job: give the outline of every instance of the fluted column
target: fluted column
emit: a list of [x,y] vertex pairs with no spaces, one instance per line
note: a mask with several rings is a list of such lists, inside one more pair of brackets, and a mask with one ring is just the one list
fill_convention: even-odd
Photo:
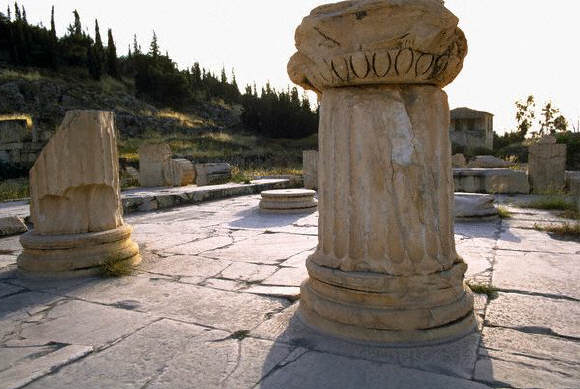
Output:
[[[294,81],[321,94],[319,138],[319,246],[307,262],[309,278],[302,287],[300,315],[307,324],[329,333],[353,339],[389,342],[427,342],[461,336],[474,330],[473,298],[462,282],[467,267],[455,251],[453,227],[453,183],[449,134],[449,109],[446,94],[440,89],[460,72],[467,45],[455,18],[439,1],[410,0],[394,7],[395,0],[373,1],[360,0],[318,7],[303,22],[296,34],[298,52],[289,63],[289,72]],[[398,51],[412,54],[406,57],[407,67],[401,64],[401,55],[395,56],[387,71],[375,72],[379,54]],[[412,41],[398,42],[397,35],[405,30]],[[434,41],[418,43],[419,33],[432,37]],[[347,58],[341,71],[337,66],[338,58]],[[368,73],[361,64],[360,57],[366,58]],[[433,58],[428,68],[421,57]],[[397,49],[399,44],[411,47]]]

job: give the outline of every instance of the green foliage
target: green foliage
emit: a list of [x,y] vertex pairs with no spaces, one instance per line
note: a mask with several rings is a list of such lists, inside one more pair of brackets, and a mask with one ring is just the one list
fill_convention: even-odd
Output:
[[29,196],[29,188],[27,179],[21,179],[17,180],[8,180],[0,182],[0,201],[18,200]]
[[561,115],[559,115],[559,109],[554,107],[551,101],[548,101],[542,109],[542,119],[539,121],[540,127],[539,135],[541,136],[549,134],[553,135],[559,132],[563,132],[567,130],[567,122],[565,118]]
[[501,205],[497,207],[498,214],[501,219],[508,219],[512,217],[512,215],[510,211],[504,206],[501,206]]
[[497,298],[499,289],[493,286],[489,285],[472,283],[468,282],[467,284],[470,289],[476,294],[482,294],[486,295],[492,300]]
[[534,229],[538,231],[542,231],[552,233],[560,236],[576,238],[580,237],[580,225],[579,221],[574,223],[540,224],[534,224]]
[[539,209],[546,210],[576,210],[576,205],[568,200],[563,196],[559,195],[547,195],[549,196],[544,196],[537,199],[524,204],[523,206],[527,208]]
[[303,138],[318,132],[318,113],[311,110],[310,103],[306,95],[300,99],[297,89],[293,88],[286,92],[278,92],[267,83],[259,97],[254,87],[247,86],[245,93],[242,97],[242,104],[244,108],[242,120],[246,127],[264,136],[275,138]]
[[565,132],[561,132],[556,134],[557,143],[567,145],[567,170],[580,170],[580,133],[567,131]]

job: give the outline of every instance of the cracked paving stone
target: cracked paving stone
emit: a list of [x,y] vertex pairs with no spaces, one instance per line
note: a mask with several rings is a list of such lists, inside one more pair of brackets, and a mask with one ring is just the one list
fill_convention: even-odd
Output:
[[100,388],[229,388],[251,388],[265,375],[298,351],[293,347],[268,341],[248,338],[241,340],[232,339],[229,333],[217,330],[210,330],[194,325],[165,320],[153,324],[105,350],[91,355],[76,363],[63,368],[56,373],[45,377],[31,384],[28,389],[42,388],[47,389],[53,388],[74,387],[81,381],[83,389]]
[[560,238],[556,236],[552,236],[548,233],[539,231],[522,229],[510,229],[501,233],[498,243],[498,249],[502,250],[529,251],[545,252],[571,254],[580,254],[580,242]]
[[156,259],[153,263],[149,262],[139,266],[139,270],[151,273],[176,277],[193,277],[202,279],[214,276],[218,274],[228,267],[232,263],[228,261],[211,259],[199,256],[185,255],[177,255],[169,257]]
[[548,333],[553,332],[562,336],[580,338],[580,303],[570,301],[560,300],[537,296],[531,296],[512,293],[500,293],[498,298],[490,301],[486,315],[486,326],[504,327],[518,329],[530,333]]
[[245,283],[237,281],[221,279],[211,278],[206,280],[200,285],[216,289],[224,290],[229,291],[237,291],[245,287],[246,285]]
[[131,311],[128,302],[122,309],[76,300],[67,300],[48,309],[37,313],[29,318],[34,322],[24,325],[19,335],[26,339],[42,344],[52,342],[70,344],[98,346],[102,346],[121,338],[152,322],[155,318],[147,314]]
[[64,299],[60,297],[43,293],[31,292],[25,292],[3,298],[0,302],[0,340],[5,340],[9,337],[17,335],[21,329],[22,323],[31,319],[37,313],[46,309]]
[[281,263],[280,266],[285,267],[295,267],[293,268],[305,267],[307,258],[315,252],[315,248],[296,255],[291,257],[287,260]]
[[231,246],[234,242],[234,238],[230,236],[212,236],[214,237],[209,237],[196,241],[164,248],[161,252],[169,254],[191,255],[195,255],[199,254],[220,248]]
[[503,289],[518,290],[526,292],[565,296],[580,300],[580,255],[528,252],[498,251],[494,268],[494,286]]
[[140,246],[145,248],[148,251],[161,251],[187,244],[198,239],[204,239],[209,238],[205,235],[181,234],[163,233],[161,229],[157,234],[147,236],[147,237],[137,234],[135,235],[134,239]]
[[313,248],[317,246],[318,240],[316,236],[298,235],[277,233],[273,234],[264,234],[238,242],[226,248],[209,251],[203,255],[214,258],[225,259],[236,262],[247,262],[261,264],[278,264],[297,254]]
[[297,300],[300,296],[300,287],[282,286],[256,285],[253,285],[248,288],[241,290],[245,293],[248,293],[258,295],[262,295],[267,296],[284,298],[292,301]]
[[0,283],[0,298],[11,295],[23,291],[24,289],[19,287],[4,283]]
[[70,296],[93,302],[110,305],[125,301],[131,301],[138,305],[137,311],[146,312],[159,317],[165,317],[197,324],[234,331],[240,328],[253,328],[262,322],[269,312],[276,311],[290,305],[286,300],[241,293],[235,293],[161,279],[149,279],[141,277],[125,277],[120,279],[106,280],[96,282],[71,292]]
[[377,362],[355,359],[318,352],[308,352],[294,362],[276,371],[259,384],[261,389],[282,388],[289,389],[320,388],[369,389],[390,387],[400,389],[414,389],[418,388],[445,389],[451,388],[460,389],[481,389],[490,387],[472,381],[405,368]]
[[266,285],[287,286],[292,286],[299,287],[302,283],[302,282],[308,278],[308,273],[305,266],[304,267],[294,268],[284,268],[280,269],[262,282]]
[[259,265],[243,262],[234,262],[220,274],[222,278],[240,281],[251,282],[257,282],[262,281],[275,273],[278,269],[277,267],[268,265]]
[[[480,337],[479,333],[474,333],[456,341],[436,345],[417,347],[407,347],[379,346],[362,342],[352,342],[320,333],[305,326],[296,313],[299,303],[295,304],[274,316],[249,333],[252,336],[297,345],[313,350],[345,356],[351,358],[358,358],[372,361],[388,363],[409,368],[415,368],[439,374],[448,375],[464,378],[470,378],[476,361]],[[366,387],[361,383],[360,388]],[[392,388],[398,388],[394,384]]]
[[513,387],[556,388],[569,388],[576,387],[580,381],[580,366],[578,359],[580,352],[580,343],[556,338],[551,336],[534,334],[528,334],[513,330],[500,328],[485,328],[483,332],[482,346],[479,352],[480,358],[476,364],[475,379],[498,386],[507,383]]
[[83,357],[92,351],[92,347],[88,346],[72,345],[68,345],[55,351],[37,358],[32,358],[17,364],[6,370],[0,372],[0,382],[3,389],[15,389],[20,388],[40,377],[44,376],[64,365],[75,361]]

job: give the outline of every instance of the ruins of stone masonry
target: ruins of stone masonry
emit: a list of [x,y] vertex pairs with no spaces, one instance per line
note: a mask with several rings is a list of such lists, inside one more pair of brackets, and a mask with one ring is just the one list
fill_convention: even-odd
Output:
[[120,193],[118,158],[114,117],[113,112],[89,111],[72,111],[67,113],[60,127],[40,155],[30,172],[31,216],[34,229],[21,236],[20,241],[24,249],[18,260],[18,268],[22,273],[37,276],[72,276],[99,273],[103,264],[122,263],[133,266],[141,261],[138,245],[131,240],[132,228],[123,221]]
[[462,107],[450,111],[451,118],[450,129],[449,128],[451,140],[454,145],[462,146],[466,149],[471,149],[484,148],[489,150],[493,150],[494,143],[493,130],[493,114]]
[[467,49],[466,37],[458,27],[458,19],[437,0],[358,0],[325,5],[314,9],[298,28],[295,35],[297,52],[288,63],[288,71],[293,82],[320,95],[319,160],[319,242],[316,251],[307,261],[309,279],[302,285],[299,315],[306,324],[322,332],[349,339],[392,343],[426,343],[461,337],[476,330],[472,294],[464,284],[466,265],[455,250],[453,217],[453,183],[449,134],[450,119],[447,96],[441,88],[453,81],[462,68]]

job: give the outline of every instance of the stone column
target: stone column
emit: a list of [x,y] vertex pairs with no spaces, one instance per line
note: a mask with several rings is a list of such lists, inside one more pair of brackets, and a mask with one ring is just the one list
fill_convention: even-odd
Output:
[[24,249],[18,260],[18,267],[23,272],[42,276],[46,275],[71,276],[98,273],[103,264],[123,263],[130,265],[140,262],[139,247],[130,239],[132,228],[123,221],[119,181],[119,171],[114,114],[110,112],[88,111],[72,111],[67,113],[60,127],[40,155],[30,172],[31,214],[34,229],[21,237],[20,241]]
[[309,278],[302,286],[300,315],[307,324],[322,331],[350,339],[394,343],[430,342],[459,337],[476,330],[472,295],[463,283],[466,266],[455,250],[453,219],[453,183],[449,134],[449,109],[446,95],[440,88],[452,81],[460,71],[468,45],[455,17],[438,0],[359,0],[317,7],[303,22],[296,32],[297,51],[287,68],[294,82],[321,95],[319,139],[319,246],[307,262]]

